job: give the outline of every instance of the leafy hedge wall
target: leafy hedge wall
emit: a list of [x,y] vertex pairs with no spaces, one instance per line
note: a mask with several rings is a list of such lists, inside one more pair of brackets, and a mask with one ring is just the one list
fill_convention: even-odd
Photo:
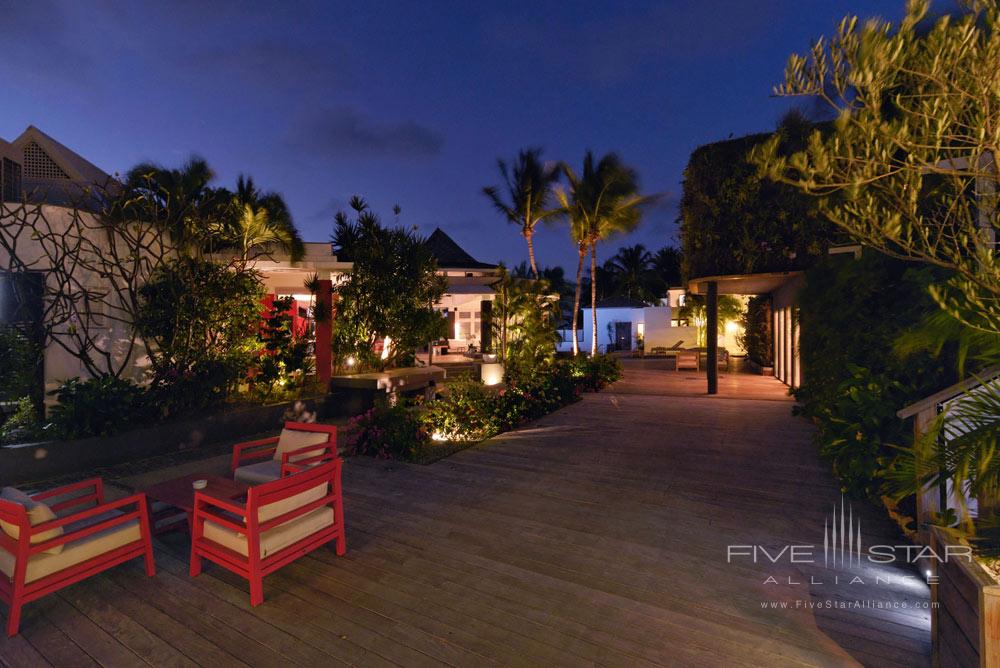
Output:
[[796,391],[803,413],[817,421],[820,451],[831,464],[845,491],[854,495],[877,497],[882,492],[882,472],[898,452],[891,446],[908,444],[912,438],[905,424],[894,415],[899,408],[954,382],[954,353],[946,350],[937,358],[923,351],[903,358],[895,353],[895,344],[910,333],[935,307],[926,291],[929,285],[942,279],[938,272],[924,265],[895,260],[871,251],[856,260],[849,256],[828,256],[807,271],[805,285],[799,296],[802,365],[806,371],[803,386]]
[[[685,277],[692,278],[707,276],[802,269],[823,254],[832,235],[832,226],[817,214],[814,199],[786,186],[764,179],[749,159],[750,151],[770,138],[771,134],[757,134],[705,145],[693,151],[684,173],[681,224]],[[782,146],[788,151],[801,146],[813,125],[793,116],[786,119],[777,131],[785,138]]]

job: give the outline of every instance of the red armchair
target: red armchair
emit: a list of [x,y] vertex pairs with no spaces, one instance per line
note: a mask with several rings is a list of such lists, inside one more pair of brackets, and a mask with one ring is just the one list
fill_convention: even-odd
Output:
[[290,422],[285,422],[281,435],[238,444],[234,446],[231,463],[231,471],[235,480],[252,485],[272,481],[308,466],[314,466],[322,462],[331,461],[337,458],[336,434],[338,429],[333,425]]
[[207,559],[249,580],[251,605],[256,606],[263,602],[262,578],[332,540],[336,540],[336,554],[343,555],[346,551],[346,543],[341,482],[342,459],[331,461],[249,488],[245,504],[224,501],[196,492],[193,520],[190,574],[193,578],[201,573],[201,559]]
[[142,493],[105,503],[102,479],[96,478],[29,496],[13,488],[5,488],[0,495],[0,598],[9,608],[6,630],[8,637],[18,632],[22,608],[27,603],[136,557],[144,557],[147,576],[156,575],[146,499]]

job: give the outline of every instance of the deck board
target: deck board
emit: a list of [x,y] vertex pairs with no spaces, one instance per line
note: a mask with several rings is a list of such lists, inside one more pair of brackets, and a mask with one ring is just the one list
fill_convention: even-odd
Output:
[[[907,574],[903,568],[864,566],[832,571],[818,565],[726,563],[727,544],[758,544],[773,548],[789,543],[821,543],[824,519],[839,500],[838,486],[816,454],[809,423],[791,416],[791,404],[773,379],[735,378],[722,385],[724,396],[706,398],[691,377],[643,363],[630,367],[622,383],[518,430],[426,467],[352,458],[344,468],[349,554],[338,558],[330,548],[317,551],[265,579],[265,605],[250,609],[246,582],[208,563],[198,578],[187,577],[188,539],[177,532],[156,539],[158,577],[146,578],[139,562],[129,563],[27,607],[21,636],[0,640],[0,665],[36,665],[385,666],[752,666],[929,665],[928,591],[919,581],[887,587],[832,585],[823,578]],[[902,540],[880,509],[855,502],[865,544]],[[906,609],[795,609],[795,601],[877,599],[907,605]],[[760,601],[785,602],[790,609],[763,609]],[[763,583],[772,574],[779,584]]]

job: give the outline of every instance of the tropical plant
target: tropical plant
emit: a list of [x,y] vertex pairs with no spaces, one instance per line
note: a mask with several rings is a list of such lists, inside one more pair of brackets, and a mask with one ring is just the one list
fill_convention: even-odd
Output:
[[737,337],[739,345],[746,351],[749,360],[762,367],[773,367],[773,351],[770,300],[769,295],[757,295],[749,299],[742,317],[742,333]]
[[500,361],[504,364],[508,373],[531,373],[554,358],[559,337],[557,331],[560,315],[557,298],[551,294],[548,282],[543,279],[536,280],[513,277],[502,264],[499,268],[499,279],[492,284],[495,293],[492,315],[493,336]]
[[[996,253],[997,209],[995,203],[998,143],[993,128],[1000,127],[1000,91],[995,84],[997,54],[1000,49],[1000,5],[974,1],[960,2],[958,10],[930,22],[927,0],[912,0],[898,26],[881,19],[844,18],[833,37],[816,41],[809,54],[790,57],[784,83],[774,91],[780,96],[807,96],[826,106],[836,119],[827,132],[813,131],[803,149],[790,155],[778,152],[776,139],[756,149],[754,160],[769,177],[815,196],[821,213],[856,240],[893,257],[915,260],[943,269],[947,276],[927,288],[935,303],[960,326],[942,326],[936,335],[939,342],[950,336],[964,346],[972,342],[994,348],[986,357],[1000,356],[1000,258]],[[995,443],[985,431],[974,430],[954,447],[967,450],[958,459],[986,464],[994,454]],[[954,489],[965,490],[979,474],[965,466],[946,466]],[[921,345],[928,342],[927,330],[919,336]],[[982,416],[988,421],[997,419],[989,410]]]
[[367,456],[383,459],[410,461],[418,460],[430,444],[430,435],[417,415],[412,409],[402,404],[391,406],[379,404],[362,414],[350,419],[346,428],[348,445],[346,449],[351,454]]
[[614,293],[623,297],[648,303],[655,303],[659,296],[657,290],[659,283],[656,276],[653,272],[653,257],[642,243],[631,246],[621,247],[615,255],[604,264],[610,275]]
[[558,181],[560,174],[558,168],[553,165],[547,165],[541,160],[541,148],[530,148],[520,151],[512,166],[502,159],[498,159],[498,166],[503,182],[502,189],[494,186],[483,187],[483,192],[509,223],[519,226],[527,245],[531,270],[535,278],[540,278],[536,262],[533,241],[535,228],[539,222],[553,215],[557,211],[549,208],[551,197],[551,186]]
[[681,250],[671,246],[667,246],[658,250],[652,257],[652,271],[654,275],[655,294],[659,297],[664,297],[669,288],[681,286],[683,281],[682,269],[683,257]]
[[43,429],[38,417],[38,410],[30,397],[24,396],[17,403],[16,409],[0,423],[0,444],[17,443],[23,443],[39,438],[44,438]]
[[336,217],[333,244],[338,256],[349,257],[353,263],[351,272],[339,288],[338,314],[334,324],[334,349],[340,359],[353,356],[364,366],[380,369],[412,362],[414,350],[430,341],[447,336],[447,323],[433,307],[446,290],[446,278],[437,274],[437,262],[422,239],[413,230],[385,227],[362,199],[355,198],[351,201],[358,218],[352,223],[343,212]]
[[3,372],[0,376],[0,401],[15,401],[25,397],[36,397],[40,392],[38,371],[41,360],[38,348],[24,333],[21,329],[10,325],[0,324],[0,368]]
[[274,246],[288,254],[290,261],[300,260],[304,252],[304,245],[293,222],[289,211],[282,197],[276,193],[259,191],[251,178],[240,175],[237,181],[237,190],[233,195],[223,222],[225,229],[221,231],[226,241],[221,246],[231,245],[237,251],[237,261],[244,266],[260,257],[267,257]]
[[[624,164],[616,154],[610,153],[595,162],[592,151],[586,151],[582,170],[579,176],[566,164],[561,165],[568,183],[567,190],[555,190],[562,214],[569,220],[572,237],[577,244],[581,260],[577,275],[579,287],[584,255],[588,249],[591,257],[590,277],[592,317],[593,321],[591,349],[591,356],[597,355],[597,244],[613,235],[631,231],[640,223],[641,207],[656,197],[639,195],[638,176],[634,169]],[[577,297],[574,311],[573,336],[575,348],[576,334],[575,315],[579,307]]]
[[51,409],[49,429],[54,436],[65,439],[112,435],[134,424],[142,424],[152,411],[152,404],[148,401],[145,390],[131,381],[113,376],[105,376],[84,380],[76,378],[69,379],[53,392],[59,402]]
[[278,386],[286,388],[300,387],[304,382],[309,371],[308,344],[303,332],[295,330],[293,317],[289,312],[293,307],[294,301],[292,297],[277,298],[265,309],[258,335],[262,348],[253,380],[254,385],[266,397]]
[[[188,257],[181,257],[160,267],[139,290],[141,305],[136,325],[151,344],[149,351],[154,385],[164,389],[176,386],[178,405],[185,405],[188,398],[203,397],[195,405],[224,398],[233,385],[245,376],[254,365],[261,347],[257,334],[261,318],[263,289],[256,272]],[[196,394],[190,394],[196,383],[205,384]]]
[[[697,328],[698,342],[700,346],[706,345],[706,337],[707,315],[705,295],[687,293],[683,307],[678,310],[678,318],[684,321],[693,322]],[[737,298],[731,295],[719,295],[717,299],[717,314],[720,331],[726,322],[737,322],[743,320],[744,306]]]

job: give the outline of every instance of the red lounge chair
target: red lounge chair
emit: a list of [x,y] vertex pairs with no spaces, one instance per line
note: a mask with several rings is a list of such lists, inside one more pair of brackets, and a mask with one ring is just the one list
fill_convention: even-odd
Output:
[[207,559],[249,580],[251,605],[256,606],[263,602],[262,578],[336,538],[336,554],[344,555],[346,548],[341,481],[342,460],[338,458],[331,462],[311,467],[270,482],[250,487],[245,504],[223,501],[196,492],[195,498],[190,573],[193,578],[201,573],[201,558]]
[[136,557],[144,557],[147,576],[156,575],[146,499],[142,493],[105,503],[102,479],[95,478],[30,496],[12,487],[4,488],[0,496],[0,599],[8,605],[7,636],[14,636],[18,630],[22,608],[25,604]]
[[236,481],[252,485],[277,480],[289,471],[299,470],[305,466],[333,460],[337,457],[336,441],[337,427],[332,425],[300,423],[288,421],[279,436],[234,445],[230,471]]

